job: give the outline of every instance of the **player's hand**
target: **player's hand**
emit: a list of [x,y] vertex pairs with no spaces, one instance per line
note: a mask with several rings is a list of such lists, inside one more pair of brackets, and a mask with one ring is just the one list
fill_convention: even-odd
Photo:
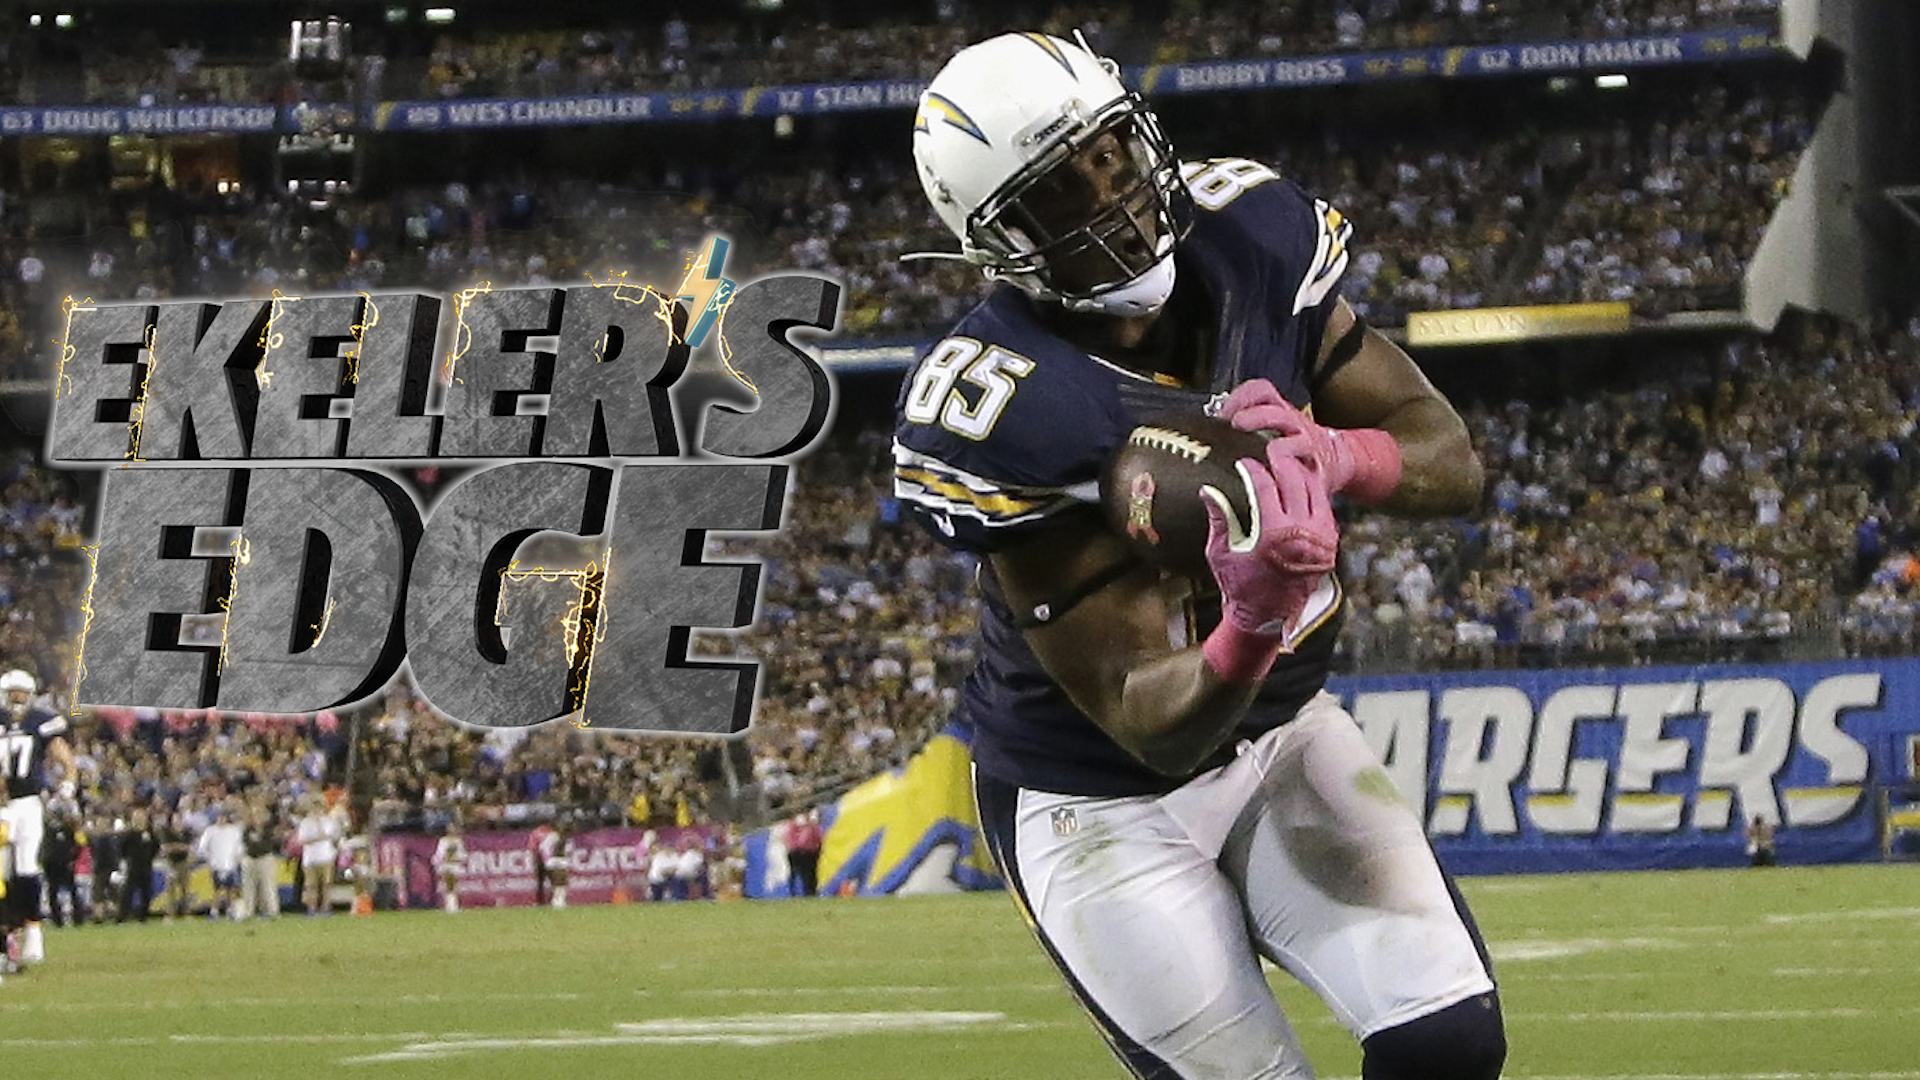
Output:
[[1399,485],[1404,467],[1398,442],[1390,432],[1376,428],[1341,429],[1322,426],[1286,400],[1268,380],[1258,379],[1241,384],[1223,401],[1218,414],[1239,430],[1272,433],[1273,442],[1281,451],[1314,463],[1323,477],[1328,493],[1344,492],[1362,503],[1375,504],[1385,501]]
[[1282,636],[1296,622],[1322,576],[1333,569],[1339,535],[1326,490],[1312,467],[1282,447],[1269,445],[1266,462],[1243,458],[1235,467],[1246,492],[1252,519],[1243,523],[1223,493],[1210,485],[1200,490],[1209,522],[1207,559],[1222,592],[1224,618],[1243,631],[1268,636]]
[[1322,472],[1328,492],[1340,492],[1352,481],[1355,466],[1353,454],[1336,430],[1323,427],[1283,397],[1268,379],[1255,379],[1241,384],[1232,391],[1220,407],[1220,416],[1241,431],[1269,433],[1274,436],[1272,444],[1283,452],[1316,464]]

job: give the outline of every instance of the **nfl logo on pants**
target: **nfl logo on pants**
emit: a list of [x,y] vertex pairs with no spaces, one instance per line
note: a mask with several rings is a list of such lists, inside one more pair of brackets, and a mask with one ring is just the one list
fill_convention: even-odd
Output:
[[1077,832],[1078,824],[1074,809],[1062,807],[1051,810],[1051,825],[1053,833],[1057,836],[1068,836]]

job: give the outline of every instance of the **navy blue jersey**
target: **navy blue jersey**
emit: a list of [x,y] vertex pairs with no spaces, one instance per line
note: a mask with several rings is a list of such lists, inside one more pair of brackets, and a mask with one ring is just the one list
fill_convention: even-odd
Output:
[[[1294,404],[1308,407],[1315,359],[1347,255],[1350,227],[1338,212],[1256,162],[1227,159],[1185,164],[1182,171],[1196,204],[1196,220],[1176,252],[1177,281],[1163,321],[1176,329],[1197,384],[1128,369],[1083,349],[1049,330],[1048,311],[1011,286],[996,291],[919,361],[902,386],[894,445],[896,493],[912,516],[946,545],[984,556],[1072,519],[1098,520],[1098,475],[1127,434],[1145,419],[1203,410],[1212,398],[1251,378],[1267,378]],[[973,725],[975,762],[987,774],[1020,786],[1069,794],[1126,795],[1168,791],[1182,781],[1155,773],[1120,747],[1074,706],[1032,653],[988,570],[984,570],[980,662],[962,690],[960,716]],[[1331,574],[1308,606],[1293,653],[1281,658],[1241,727],[1201,769],[1220,764],[1237,743],[1287,721],[1323,684],[1337,633],[1342,596]],[[1218,621],[1218,591],[1206,580],[1185,632],[1196,642]]]
[[18,720],[9,716],[0,730],[0,772],[4,772],[8,799],[40,795],[45,786],[45,766],[48,746],[53,738],[64,736],[70,730],[66,717],[45,708],[30,706]]

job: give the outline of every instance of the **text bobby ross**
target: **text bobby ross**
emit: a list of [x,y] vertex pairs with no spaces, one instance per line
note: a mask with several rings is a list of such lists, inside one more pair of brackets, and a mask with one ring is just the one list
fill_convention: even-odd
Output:
[[[690,627],[737,628],[753,618],[758,565],[701,563],[706,531],[773,530],[784,511],[785,466],[684,459],[670,392],[687,366],[686,306],[639,285],[468,291],[455,298],[451,347],[435,349],[442,300],[418,294],[70,307],[47,455],[57,465],[107,467],[74,702],[299,714],[358,701],[380,690],[407,660],[419,689],[444,713],[475,726],[522,726],[583,710],[587,722],[606,729],[732,733],[750,723],[757,664],[688,659]],[[817,275],[789,274],[742,285],[725,308],[731,367],[760,403],[752,413],[706,401],[697,449],[730,459],[780,459],[808,446],[831,418],[832,381],[785,336],[793,327],[834,328],[840,287]],[[449,487],[424,515],[408,489],[372,465],[467,459],[480,467]],[[547,530],[599,539],[570,566],[521,566],[514,557],[526,540]],[[183,618],[225,615],[217,644],[182,643]],[[201,528],[228,530],[229,544],[194,542]]]

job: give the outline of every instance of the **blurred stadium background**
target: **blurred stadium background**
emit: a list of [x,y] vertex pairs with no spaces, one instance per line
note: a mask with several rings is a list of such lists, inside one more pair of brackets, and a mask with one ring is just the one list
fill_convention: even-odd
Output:
[[[740,741],[617,737],[564,725],[483,735],[450,725],[404,684],[362,706],[309,718],[152,710],[81,710],[77,796],[56,807],[97,917],[116,918],[113,836],[144,805],[184,844],[222,807],[265,815],[287,836],[305,813],[330,813],[350,836],[333,905],[436,907],[429,851],[450,820],[469,828],[469,906],[525,906],[535,897],[525,831],[563,816],[577,822],[575,903],[642,901],[653,851],[690,849],[692,895],[774,897],[792,892],[791,821],[818,813],[822,891],[872,894],[997,888],[974,834],[963,739],[946,714],[970,658],[972,568],[904,526],[889,491],[888,419],[903,367],[982,293],[968,270],[899,258],[948,246],[912,175],[906,135],[917,90],[954,48],[1005,28],[1082,29],[1150,97],[1182,155],[1267,159],[1352,217],[1359,248],[1343,288],[1358,309],[1404,342],[1468,417],[1491,480],[1479,514],[1419,525],[1368,517],[1348,522],[1343,565],[1352,606],[1337,682],[1456,872],[1482,874],[1740,866],[1752,817],[1776,823],[1784,863],[1862,862],[1914,855],[1920,800],[1920,435],[1920,7],[1900,0],[1354,0],[1019,4],[981,0],[720,0],[713,4],[184,2],[101,1],[0,11],[0,610],[0,660],[35,671],[54,707],[68,705],[98,478],[42,462],[62,299],[231,298],[570,283],[621,272],[664,286],[711,233],[733,239],[729,277],[806,268],[846,283],[840,332],[817,347],[841,394],[834,432],[798,466],[788,526],[777,536],[726,544],[767,561],[757,630],[702,639],[705,652],[748,651],[765,664],[756,726]],[[63,954],[87,958],[70,977],[125,972],[106,947],[55,934],[47,968],[7,992],[61,994]],[[591,915],[606,940],[676,933],[641,906]],[[797,934],[825,917],[750,905],[732,934]],[[1525,1058],[1515,1075],[1617,1072],[1592,1058]],[[205,872],[186,859],[184,911],[205,907]],[[406,479],[431,494],[460,471],[423,467]],[[1861,879],[1860,896],[1913,888],[1906,875]],[[1855,905],[1910,932],[1917,909]],[[1871,1055],[1849,1075],[1913,1075]],[[1084,1075],[1105,1075],[1097,1047],[1076,1044]],[[1733,1075],[1710,1054],[1677,1075]],[[375,942],[420,924],[374,919]],[[1018,931],[1000,906],[979,924]]]

